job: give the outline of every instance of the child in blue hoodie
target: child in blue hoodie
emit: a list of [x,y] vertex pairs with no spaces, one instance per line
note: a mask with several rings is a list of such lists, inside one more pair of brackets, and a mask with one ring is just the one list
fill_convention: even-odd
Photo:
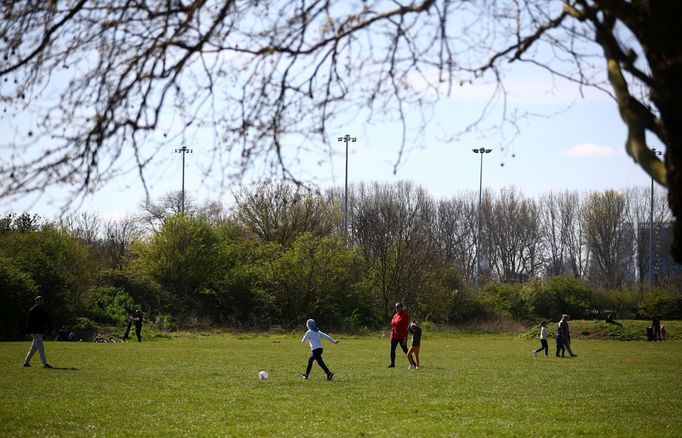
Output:
[[314,361],[316,361],[322,369],[327,374],[327,380],[332,380],[334,374],[328,369],[323,360],[322,357],[323,350],[321,340],[324,338],[336,344],[339,342],[320,330],[313,319],[308,319],[306,325],[308,329],[302,338],[302,342],[309,342],[311,350],[311,355],[308,360],[307,368],[305,374],[301,374],[306,381],[309,377],[309,375]]

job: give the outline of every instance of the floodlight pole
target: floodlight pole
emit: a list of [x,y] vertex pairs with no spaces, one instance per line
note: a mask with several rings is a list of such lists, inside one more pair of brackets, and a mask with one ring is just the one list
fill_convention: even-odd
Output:
[[175,153],[182,153],[182,179],[181,202],[181,214],[185,215],[184,214],[185,210],[185,155],[194,151],[190,149],[183,145],[180,149],[175,149]]
[[[649,267],[648,278],[649,286],[652,287],[654,282],[653,269],[653,241],[654,235],[653,230],[654,224],[653,226],[654,216],[653,217],[654,209],[654,179],[652,175],[651,180],[651,188],[650,211],[650,219],[649,242]],[[652,148],[651,150],[653,154],[658,156],[662,155],[662,152]]]
[[481,265],[480,260],[480,241],[482,222],[482,181],[483,159],[483,155],[492,152],[492,150],[482,147],[478,149],[471,149],[475,153],[480,154],[479,190],[478,217],[478,222],[476,244],[476,289],[480,291],[480,269]]
[[345,182],[344,205],[344,219],[343,224],[344,230],[344,234],[347,239],[348,235],[348,142],[356,142],[356,137],[351,137],[348,133],[343,137],[338,137],[338,142],[345,142]]

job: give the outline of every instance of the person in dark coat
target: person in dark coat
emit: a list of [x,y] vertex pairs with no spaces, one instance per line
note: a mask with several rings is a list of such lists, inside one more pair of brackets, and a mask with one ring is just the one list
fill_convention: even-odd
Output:
[[46,330],[52,328],[51,322],[47,313],[44,307],[45,299],[41,296],[37,296],[34,301],[35,305],[28,311],[26,333],[30,334],[33,340],[30,348],[25,358],[24,367],[28,368],[32,357],[36,351],[38,351],[42,362],[45,368],[53,368],[47,361],[44,347],[43,338]]
[[652,318],[653,339],[655,341],[659,341],[661,340],[660,331],[660,319],[656,316]]
[[133,315],[133,323],[135,327],[136,337],[137,335],[138,342],[141,342],[141,334],[143,318],[142,312],[140,310],[136,310],[134,314]]
[[141,340],[141,332],[142,328],[143,318],[142,312],[138,309],[133,314],[129,322],[123,338],[124,341],[126,341],[128,337],[131,325],[134,325],[137,338],[139,343]]
[[569,327],[568,322],[571,319],[569,315],[563,314],[561,319],[558,325],[558,331],[561,332],[562,338],[562,343],[565,350],[569,352],[570,357],[577,357],[577,355],[573,353],[571,346],[571,340]]

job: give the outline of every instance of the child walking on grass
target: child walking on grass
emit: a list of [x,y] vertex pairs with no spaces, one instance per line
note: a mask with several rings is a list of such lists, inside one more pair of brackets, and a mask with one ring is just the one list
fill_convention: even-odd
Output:
[[315,360],[327,375],[327,380],[332,380],[334,374],[327,367],[322,358],[323,349],[321,340],[324,338],[336,344],[339,342],[320,330],[313,319],[308,319],[306,325],[308,329],[302,338],[302,342],[308,341],[311,349],[311,354],[309,358],[305,374],[301,374],[305,380],[308,380],[313,364]]
[[540,332],[540,337],[541,347],[537,349],[532,351],[533,356],[537,358],[537,353],[543,350],[545,351],[545,356],[548,356],[548,344],[547,340],[549,332],[546,327],[547,321],[543,320],[540,324],[541,325]]
[[562,331],[559,327],[556,332],[556,357],[564,357],[565,349],[563,342],[563,338]]
[[412,334],[412,339],[411,346],[407,353],[407,357],[410,364],[408,369],[419,369],[419,358],[420,342],[422,330],[414,319],[408,327],[408,332]]

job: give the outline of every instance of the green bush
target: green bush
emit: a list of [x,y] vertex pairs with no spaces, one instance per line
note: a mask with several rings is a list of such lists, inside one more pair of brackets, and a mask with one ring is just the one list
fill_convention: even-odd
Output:
[[527,303],[529,314],[538,318],[560,319],[561,314],[569,314],[574,318],[582,318],[587,316],[590,308],[590,299],[591,291],[584,281],[572,276],[552,276],[543,280],[533,279],[523,287],[524,296]]
[[156,316],[155,322],[157,329],[162,330],[169,331],[173,331],[177,329],[177,325],[173,318],[171,314],[167,313],[163,313]]
[[452,324],[459,324],[474,320],[485,319],[491,313],[484,301],[476,293],[459,290],[454,290],[452,293],[452,304],[450,310],[448,322]]
[[603,290],[601,291],[596,291],[592,296],[592,306],[596,309],[604,309],[617,314],[630,316],[636,313],[642,297],[642,292],[631,290]]
[[522,284],[512,284],[493,282],[485,285],[483,291],[481,299],[484,303],[488,305],[491,310],[500,315],[510,317],[519,320],[523,320],[528,318],[530,314],[527,302],[522,292]]
[[102,322],[120,325],[126,324],[137,307],[133,299],[122,289],[111,287],[99,287],[91,290],[92,295],[95,300],[96,310],[96,315]]
[[34,299],[38,292],[37,286],[29,274],[23,271],[16,266],[11,259],[0,257],[0,288],[3,292],[2,296],[3,302],[0,308],[0,339],[5,340],[15,339],[23,335],[24,328],[26,324],[26,312],[33,305]]
[[98,325],[93,321],[86,317],[77,317],[74,324],[72,325],[71,330],[74,331],[79,339],[88,340],[92,340],[99,329]]
[[682,297],[679,295],[670,291],[657,290],[648,292],[643,296],[638,308],[638,316],[644,319],[648,319],[656,316],[662,319],[682,319]]

